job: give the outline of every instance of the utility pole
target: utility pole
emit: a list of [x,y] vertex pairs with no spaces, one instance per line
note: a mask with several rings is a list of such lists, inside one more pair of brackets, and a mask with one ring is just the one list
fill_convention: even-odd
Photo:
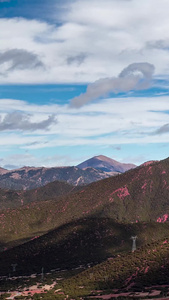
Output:
[[42,267],[42,271],[41,276],[42,282],[44,279],[44,267]]
[[131,238],[133,241],[132,247],[132,251],[133,253],[136,249],[136,242],[137,236],[132,236]]
[[15,272],[16,270],[17,263],[13,263],[15,264],[11,264],[11,265],[13,269],[12,271]]

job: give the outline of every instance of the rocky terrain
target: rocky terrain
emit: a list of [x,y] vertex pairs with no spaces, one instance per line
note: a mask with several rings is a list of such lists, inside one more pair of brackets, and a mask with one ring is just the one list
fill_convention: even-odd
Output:
[[121,164],[116,161],[104,156],[99,156],[91,159],[86,166],[86,162],[83,163],[77,166],[57,167],[46,168],[44,167],[24,167],[19,169],[11,170],[7,170],[0,167],[0,187],[2,188],[16,190],[27,190],[32,189],[46,185],[48,183],[55,181],[63,181],[75,186],[84,185],[106,178],[125,172],[127,170],[135,167],[135,165],[129,164]]

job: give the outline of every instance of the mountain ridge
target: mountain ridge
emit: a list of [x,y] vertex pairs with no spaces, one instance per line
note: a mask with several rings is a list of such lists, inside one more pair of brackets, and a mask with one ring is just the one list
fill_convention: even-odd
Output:
[[[107,157],[103,156],[99,156],[99,159],[96,160],[101,164],[105,164],[105,167],[95,168],[91,165],[84,168],[80,168],[77,166],[48,167],[33,167],[25,166],[18,169],[11,170],[7,170],[0,167],[0,188],[3,188],[17,190],[28,190],[43,186],[49,183],[57,180],[60,181],[64,181],[70,184],[75,186],[80,185],[86,185],[92,182],[96,181],[116,175],[119,173],[123,172],[134,165],[127,164],[127,169],[126,168],[125,164],[121,164]],[[116,164],[120,167],[116,168],[111,166],[110,162]]]

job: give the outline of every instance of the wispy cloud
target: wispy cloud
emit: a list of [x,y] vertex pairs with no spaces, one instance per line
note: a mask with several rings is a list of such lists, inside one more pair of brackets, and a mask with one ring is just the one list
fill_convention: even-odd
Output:
[[158,129],[152,132],[151,134],[154,135],[161,135],[167,133],[169,133],[169,123],[165,124]]
[[158,49],[165,50],[169,50],[169,41],[168,39],[164,40],[160,39],[159,40],[149,41],[146,43],[146,47],[152,49]]
[[4,118],[1,117],[0,120],[0,131],[6,131],[4,130],[13,131],[18,131],[16,130],[27,131],[46,130],[50,125],[55,124],[57,123],[55,115],[52,115],[48,117],[49,118],[40,122],[32,122],[30,121],[31,115],[15,111],[15,112],[10,113],[6,114]]
[[76,63],[77,65],[81,65],[85,60],[87,56],[88,55],[84,53],[80,53],[80,54],[72,56],[70,56],[67,58],[67,62],[68,66],[70,64]]
[[9,63],[9,67],[7,64],[7,71],[12,71],[16,69],[31,69],[40,68],[44,67],[44,64],[41,62],[36,54],[32,53],[22,49],[12,49],[0,53],[0,65],[4,64],[5,63]]
[[150,85],[150,84],[154,70],[154,66],[151,64],[144,62],[146,63],[134,63],[129,65],[129,66],[122,70],[118,77],[106,78],[98,80],[87,87],[87,89],[86,93],[80,95],[71,100],[70,105],[70,107],[80,107],[91,101],[96,99],[102,97],[108,96],[111,92],[115,93],[122,92],[126,92],[132,90],[140,90],[147,89]]

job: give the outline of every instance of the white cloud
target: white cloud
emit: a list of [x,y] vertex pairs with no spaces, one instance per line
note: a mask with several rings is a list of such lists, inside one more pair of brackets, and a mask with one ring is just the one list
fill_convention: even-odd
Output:
[[[9,108],[11,102],[11,115],[17,116],[15,112],[19,110],[21,115],[27,116],[31,111],[31,121],[28,128],[35,124],[39,124],[40,128],[33,134],[27,130],[27,122],[25,127],[25,122],[21,133],[15,131],[18,127],[13,128],[13,132],[7,136],[1,133],[0,145],[13,147],[15,144],[21,149],[38,149],[61,146],[94,145],[107,145],[137,143],[158,143],[162,142],[167,143],[169,135],[168,130],[159,135],[151,135],[152,132],[158,132],[159,128],[163,128],[164,125],[169,123],[169,103],[167,96],[138,98],[133,97],[127,98],[119,98],[105,99],[100,102],[87,105],[78,109],[74,108],[70,110],[68,106],[50,105],[42,105],[40,106],[31,104],[18,100],[7,100],[6,102],[2,99],[0,102],[0,110],[5,117]],[[44,125],[43,120],[48,120],[48,116],[57,113],[57,123],[52,121],[49,128]]]
[[[136,97],[104,99],[99,102],[84,106],[80,108],[74,108],[70,109],[68,105],[40,105],[30,104],[24,101],[11,99],[0,99],[0,109],[3,121],[5,116],[12,116],[11,120],[14,124],[19,110],[20,116],[30,116],[30,120],[26,120],[26,128],[25,125],[25,117],[21,118],[21,122],[18,126],[23,127],[22,130],[18,130],[17,124],[12,131],[8,129],[8,135],[2,130],[0,134],[0,142],[1,152],[5,150],[3,165],[10,164],[15,166],[15,160],[12,153],[29,154],[33,156],[23,156],[21,161],[17,165],[43,165],[50,166],[55,165],[56,158],[54,153],[60,149],[66,149],[69,154],[69,147],[74,147],[75,151],[78,152],[78,146],[88,149],[93,147],[97,147],[98,151],[104,147],[111,147],[132,144],[143,144],[147,145],[163,143],[168,143],[169,135],[168,125],[169,123],[169,105],[168,96],[161,96],[157,97]],[[48,120],[48,116],[55,114],[57,114],[57,123],[51,122],[48,130],[43,125],[43,120]],[[32,126],[31,124],[40,124],[40,128],[33,132],[29,131],[27,127]],[[60,158],[60,163],[68,165],[68,161],[73,161],[65,156]],[[7,154],[11,157],[8,164]],[[78,153],[75,154],[77,161],[78,159]]]
[[0,31],[0,53],[10,51],[14,48],[33,54],[45,67],[43,71],[38,68],[32,70],[28,69],[14,70],[6,75],[9,64],[1,64],[0,71],[0,83],[26,83],[73,82],[77,83],[82,82],[92,82],[101,78],[112,77],[116,77],[126,66],[136,62],[146,62],[154,65],[156,69],[156,76],[163,76],[169,74],[169,68],[168,33],[169,21],[168,17],[169,3],[167,0],[161,0],[159,5],[159,0],[144,0],[140,1],[134,0],[128,1],[92,0],[77,0],[66,2],[66,9],[59,9],[60,15],[58,16],[58,6],[53,7],[53,14],[51,17],[52,21],[56,14],[56,20],[63,22],[58,26],[53,25],[37,20],[27,20],[23,18],[0,19],[0,27],[4,29]]
[[[58,8],[57,2],[53,7],[53,14],[50,19],[61,25],[52,25],[46,22],[33,19],[15,18],[0,18],[0,41],[0,84],[9,83],[89,83],[92,88],[97,80],[97,93],[88,96],[81,105],[98,97],[102,97],[110,91],[116,92],[112,87],[105,90],[102,78],[116,79],[116,88],[121,91],[129,90],[128,72],[125,68],[136,63],[140,66],[146,62],[147,66],[153,65],[155,69],[155,79],[164,78],[168,83],[169,67],[169,39],[168,35],[169,21],[168,15],[169,7],[169,0],[141,0],[91,0],[67,0]],[[108,146],[140,143],[145,144],[167,142],[169,137],[168,127],[169,121],[169,115],[163,111],[169,111],[169,98],[161,95],[157,97],[139,98],[134,97],[105,99],[84,106],[77,109],[75,104],[72,109],[67,105],[35,105],[24,101],[11,99],[0,99],[0,109],[1,121],[5,120],[5,116],[13,116],[17,110],[21,115],[26,116],[27,122],[25,127],[25,118],[20,119],[22,124],[17,125],[15,121],[15,127],[7,136],[1,131],[0,145],[2,149],[12,151],[17,149],[21,152],[28,151],[35,153],[44,148],[57,147],[85,145],[90,146]],[[50,127],[47,129],[43,122],[53,115],[57,115],[57,124],[49,119]],[[38,155],[32,156],[23,156],[23,160],[35,163]],[[32,125],[41,124],[34,133],[25,129]],[[49,155],[46,165],[52,163],[53,157]],[[16,160],[12,156],[8,163],[12,164]],[[132,88],[136,89],[136,85],[132,83]],[[125,70],[120,76],[121,70]]]
[[18,70],[26,69],[30,69],[43,68],[44,66],[43,64],[34,53],[29,52],[25,50],[19,49],[12,49],[10,50],[5,51],[1,53],[0,54],[0,65],[9,65],[9,67],[7,70],[7,72],[12,71],[16,69]]
[[31,120],[31,116],[30,114],[26,114],[22,112],[23,113],[16,111],[9,113],[2,117],[0,115],[0,131],[27,131],[31,131],[31,132],[39,130],[48,130],[48,128],[53,124],[57,124],[56,117],[53,115],[48,116],[48,119],[38,122],[32,122]]

